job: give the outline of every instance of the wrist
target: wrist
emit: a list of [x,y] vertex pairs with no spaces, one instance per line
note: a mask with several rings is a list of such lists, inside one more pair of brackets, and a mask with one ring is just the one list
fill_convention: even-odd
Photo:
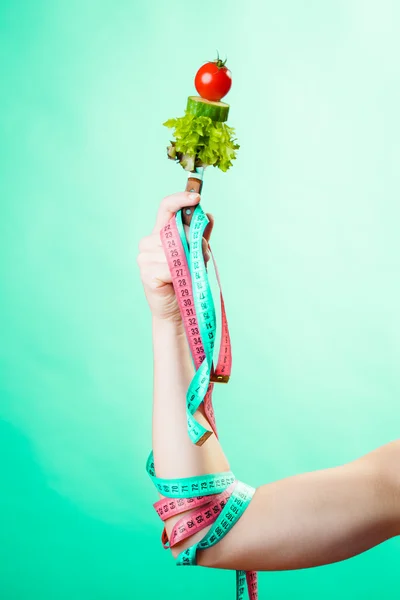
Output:
[[178,336],[185,336],[185,331],[182,319],[180,315],[176,317],[171,317],[165,318],[157,316],[153,314],[152,317],[152,323],[153,329],[171,331],[169,332],[174,333]]

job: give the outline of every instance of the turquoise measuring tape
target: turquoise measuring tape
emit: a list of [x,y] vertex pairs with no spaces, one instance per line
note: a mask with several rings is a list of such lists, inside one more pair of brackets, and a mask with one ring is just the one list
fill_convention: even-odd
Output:
[[[186,394],[187,432],[193,444],[202,445],[214,431],[217,436],[211,403],[213,385],[210,381],[216,334],[216,313],[202,249],[203,234],[209,220],[198,203],[194,211],[189,230],[189,246],[187,242],[182,219],[182,212],[178,211],[161,231],[161,236],[186,332],[194,365],[196,370]],[[183,512],[184,516],[175,526],[168,547],[165,529],[162,538],[166,549],[211,524],[210,529],[201,540],[181,552],[176,559],[177,566],[196,565],[196,555],[198,550],[210,548],[219,542],[236,524],[247,508],[255,492],[254,488],[238,480],[231,471],[178,479],[163,479],[156,476],[153,452],[151,452],[146,463],[146,470],[156,488],[165,497],[173,500],[162,499],[153,504],[162,520]],[[257,575],[255,571],[236,571],[236,600],[244,600],[246,581],[249,600],[258,599]],[[204,427],[193,417],[202,402],[207,408],[206,412],[213,432]],[[223,369],[219,359],[216,373]],[[195,511],[187,515],[185,511],[194,507]],[[223,327],[228,325],[223,320]],[[225,337],[230,337],[225,330]],[[223,307],[222,291],[221,302]]]

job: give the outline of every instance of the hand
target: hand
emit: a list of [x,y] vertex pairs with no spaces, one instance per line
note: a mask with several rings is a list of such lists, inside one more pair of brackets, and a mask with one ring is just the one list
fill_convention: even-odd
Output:
[[[181,316],[164,250],[160,236],[161,229],[179,209],[188,206],[196,206],[200,200],[200,196],[195,194],[195,199],[191,199],[189,192],[181,192],[165,197],[160,204],[154,228],[151,234],[141,239],[139,243],[139,253],[137,259],[146,297],[153,316],[162,319],[168,319],[178,323],[182,322]],[[214,223],[213,215],[206,213],[209,220],[204,232],[202,243],[204,260],[207,263],[211,256],[208,244]],[[187,240],[188,238],[189,227],[184,225]]]

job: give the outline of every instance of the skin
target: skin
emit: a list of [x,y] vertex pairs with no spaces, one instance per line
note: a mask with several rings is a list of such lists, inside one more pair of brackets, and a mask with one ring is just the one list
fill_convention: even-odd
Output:
[[[304,473],[279,480],[258,487],[247,509],[238,522],[216,546],[197,552],[197,564],[206,567],[245,570],[283,570],[307,568],[343,560],[365,551],[400,533],[400,439],[390,442],[346,464],[327,469]],[[202,447],[194,446],[187,435],[185,403],[186,392],[194,373],[182,322],[160,236],[160,230],[179,208],[198,204],[200,197],[192,201],[187,191],[166,196],[160,204],[152,233],[140,240],[137,260],[144,289],[152,317],[153,363],[153,427],[152,444],[157,475],[163,478],[179,478],[229,470],[230,466],[218,439],[213,434]],[[170,549],[174,557],[187,547],[205,537],[208,527]],[[214,224],[213,216],[208,214],[210,223],[204,232],[203,249],[205,260],[209,260],[208,244]],[[196,419],[210,429],[201,404],[195,415]],[[164,522],[169,537],[174,525],[183,515],[179,515]]]

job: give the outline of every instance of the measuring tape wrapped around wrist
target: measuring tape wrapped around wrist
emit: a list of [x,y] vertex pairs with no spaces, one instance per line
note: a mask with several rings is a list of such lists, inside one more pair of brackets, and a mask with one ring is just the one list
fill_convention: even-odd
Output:
[[[218,437],[212,403],[213,382],[228,382],[231,371],[232,359],[230,339],[220,279],[214,256],[210,249],[220,290],[222,328],[220,348],[217,366],[212,365],[216,334],[216,314],[202,248],[203,233],[209,221],[199,204],[194,209],[190,224],[188,245],[184,228],[181,210],[177,212],[161,230],[161,237],[195,369],[195,373],[186,393],[187,426],[189,437],[194,444],[200,446],[214,433]],[[209,548],[219,542],[237,522],[249,504],[256,489],[236,479],[231,471],[181,479],[160,479],[156,475],[152,451],[146,465],[147,471],[158,491],[166,497],[153,504],[162,521],[189,510],[174,526],[169,541],[164,527],[161,540],[165,549],[169,548],[211,524],[210,529],[202,539],[179,554],[175,563],[180,566],[196,565],[196,550]],[[243,600],[246,581],[249,600],[258,600],[257,575],[255,571],[236,571],[236,600]],[[205,428],[194,418],[194,414],[202,402],[212,432]]]

